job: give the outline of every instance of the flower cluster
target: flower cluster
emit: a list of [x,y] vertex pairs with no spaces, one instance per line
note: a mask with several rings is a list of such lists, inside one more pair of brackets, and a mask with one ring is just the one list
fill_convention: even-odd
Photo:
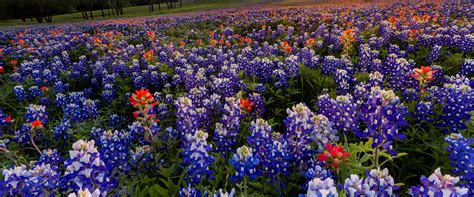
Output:
[[367,102],[361,105],[361,121],[366,124],[366,129],[356,133],[357,136],[361,138],[366,138],[373,137],[373,142],[372,147],[375,148],[380,146],[392,155],[398,155],[392,148],[392,142],[394,139],[403,140],[407,137],[399,132],[399,128],[403,127],[407,125],[405,118],[408,112],[406,107],[401,104],[399,99],[392,90],[385,90],[378,87],[373,87]]
[[421,177],[420,180],[422,184],[421,186],[415,186],[411,187],[409,193],[413,196],[432,196],[430,195],[437,196],[463,196],[467,195],[469,188],[462,188],[455,186],[459,181],[459,177],[453,177],[449,175],[442,175],[440,168],[437,168],[432,175],[431,174],[428,178],[424,176]]
[[220,123],[216,123],[214,135],[214,139],[217,143],[216,151],[220,153],[222,156],[227,157],[227,154],[234,152],[235,148],[236,141],[237,135],[240,129],[240,125],[241,111],[239,103],[235,97],[226,97],[225,102]]
[[2,130],[7,126],[11,125],[12,121],[13,121],[11,116],[9,115],[4,114],[2,110],[0,108],[0,133],[4,131]]
[[45,196],[53,194],[57,191],[56,190],[60,183],[60,177],[61,173],[57,171],[57,166],[53,166],[49,164],[38,164],[29,169],[24,165],[16,166],[10,169],[4,169],[3,174],[4,180],[0,181],[0,195],[5,196]]
[[212,145],[208,144],[207,143],[208,134],[201,130],[197,130],[194,135],[190,134],[186,134],[186,143],[182,154],[183,158],[183,162],[186,167],[186,179],[191,183],[199,183],[206,178],[213,179],[212,175],[213,171],[210,169],[210,165],[214,162],[214,157],[209,154],[212,150]]
[[[446,151],[450,153],[451,167],[452,165],[454,169],[452,171],[453,174],[459,176],[461,182],[460,186],[470,188],[474,188],[474,166],[472,165],[474,160],[474,149],[471,145],[474,143],[474,139],[468,139],[464,138],[461,134],[452,133],[444,139],[448,144]],[[473,195],[474,191],[469,190],[469,195]]]
[[438,71],[436,70],[431,70],[431,67],[427,66],[421,66],[421,68],[415,68],[413,71],[415,72],[411,76],[416,79],[419,83],[419,87],[421,92],[423,93],[425,90],[425,86],[429,81],[433,81],[434,80],[433,75]]
[[374,169],[366,172],[367,177],[360,179],[357,175],[353,174],[345,180],[344,187],[345,192],[349,196],[391,196],[395,195],[395,191],[399,189],[399,186],[395,185],[394,180],[389,174],[388,169],[380,170]]
[[326,149],[322,154],[318,154],[317,156],[317,160],[324,162],[331,168],[337,171],[338,172],[341,165],[348,161],[348,156],[350,156],[350,152],[345,152],[343,147],[338,145],[326,144]]
[[98,188],[104,196],[107,191],[111,191],[116,185],[115,180],[108,174],[107,167],[103,161],[101,155],[95,146],[95,141],[89,141],[79,140],[72,145],[73,150],[70,151],[70,156],[65,162],[66,169],[60,184],[64,184],[64,189],[69,190],[76,191],[88,189],[90,191],[94,191]]
[[329,98],[329,95],[325,94],[319,97],[317,104],[318,112],[326,116],[330,121],[334,123],[334,128],[340,130],[344,131],[346,134],[350,131],[355,132],[359,131],[359,126],[358,122],[359,118],[358,113],[358,105],[350,94],[337,96],[336,99]]
[[308,185],[308,189],[306,195],[308,197],[324,196],[329,197],[336,197],[338,196],[338,192],[336,188],[336,184],[332,178],[327,178],[323,180],[319,178],[315,178],[309,182]]
[[248,147],[244,145],[244,146],[237,148],[237,151],[228,162],[234,167],[235,171],[236,171],[234,175],[231,175],[230,179],[234,182],[241,180],[246,176],[250,177],[251,180],[255,180],[262,172],[256,167],[260,164],[260,160],[259,157],[255,154],[253,149]]

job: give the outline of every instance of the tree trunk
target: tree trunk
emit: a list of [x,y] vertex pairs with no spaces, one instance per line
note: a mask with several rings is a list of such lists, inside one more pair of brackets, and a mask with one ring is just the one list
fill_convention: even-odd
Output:
[[182,0],[179,0],[179,7],[182,8]]
[[161,4],[161,0],[158,0],[158,9],[160,10],[161,9],[161,5],[159,4]]
[[92,17],[94,17],[92,11],[93,10],[89,10],[91,20],[95,19]]
[[105,14],[103,8],[101,8],[103,18],[105,18]]
[[35,18],[38,23],[43,23],[43,17],[39,16],[36,16]]

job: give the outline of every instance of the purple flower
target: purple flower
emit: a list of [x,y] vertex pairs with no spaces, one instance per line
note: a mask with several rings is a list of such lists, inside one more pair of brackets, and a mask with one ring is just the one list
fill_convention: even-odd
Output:
[[253,149],[248,147],[244,145],[244,146],[237,148],[237,153],[233,155],[233,156],[229,161],[229,163],[233,166],[235,170],[235,174],[230,177],[231,181],[236,182],[243,179],[246,174],[251,180],[255,180],[258,176],[262,174],[262,172],[257,168],[260,163],[260,160],[256,154],[255,155]]
[[380,146],[392,155],[398,155],[392,148],[392,143],[394,139],[403,140],[407,137],[399,132],[399,128],[403,127],[407,125],[405,118],[408,113],[407,108],[400,103],[399,99],[392,90],[383,90],[378,87],[374,87],[367,101],[361,105],[361,120],[366,126],[365,130],[356,132],[356,135],[360,138],[366,138],[373,137],[373,142],[372,147],[374,148]]

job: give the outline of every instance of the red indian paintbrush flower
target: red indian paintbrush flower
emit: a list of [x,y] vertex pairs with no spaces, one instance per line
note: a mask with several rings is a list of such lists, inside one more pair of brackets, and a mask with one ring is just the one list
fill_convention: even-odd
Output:
[[337,171],[342,163],[347,162],[348,158],[346,157],[350,156],[350,152],[345,152],[343,147],[342,146],[334,145],[328,143],[327,145],[326,143],[326,148],[327,150],[323,152],[325,153],[319,154],[317,156],[317,160],[326,162],[328,166],[336,170]]
[[285,41],[281,43],[280,48],[286,53],[291,53],[293,49],[290,44],[286,41]]
[[154,58],[154,54],[153,50],[148,50],[148,51],[144,53],[143,57],[148,61],[152,61]]
[[42,86],[41,89],[42,92],[46,92],[50,89],[46,86]]
[[12,121],[12,117],[11,116],[7,116],[4,121],[4,122],[9,123]]
[[43,124],[41,120],[36,120],[30,123],[33,129],[39,128],[43,128]]
[[436,70],[431,70],[431,67],[427,66],[421,66],[421,68],[416,68],[412,70],[416,73],[410,75],[412,76],[412,77],[419,81],[420,89],[421,92],[424,92],[424,88],[426,84],[430,81],[433,81],[435,78],[432,76],[438,71]]
[[426,81],[432,81],[434,80],[433,75],[434,74],[438,71],[436,70],[431,70],[431,67],[427,66],[421,66],[421,68],[415,68],[414,71],[415,73],[410,76],[414,77],[416,80],[421,81],[419,80]]
[[129,99],[130,103],[135,107],[144,107],[150,104],[153,106],[154,106],[158,103],[155,102],[154,104],[154,98],[152,94],[150,93],[148,89],[143,89],[139,90],[136,90]]
[[6,70],[2,67],[4,66],[0,66],[0,74],[3,74],[5,71]]
[[250,99],[249,98],[245,99],[240,98],[242,99],[240,99],[240,103],[239,107],[244,110],[249,111],[251,111],[254,106],[255,106],[255,102],[250,102]]
[[11,59],[10,64],[14,66],[17,65],[18,61],[16,60],[12,60]]
[[316,39],[314,38],[310,38],[308,39],[307,39],[305,43],[307,45],[305,46],[312,47],[315,45],[316,41]]

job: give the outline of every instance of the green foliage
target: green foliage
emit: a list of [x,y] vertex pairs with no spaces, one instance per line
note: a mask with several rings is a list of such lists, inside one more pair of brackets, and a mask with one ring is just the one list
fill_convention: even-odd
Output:
[[451,55],[442,62],[441,66],[443,67],[443,71],[448,75],[454,75],[458,73],[462,64],[464,61],[463,54],[461,53],[456,53]]

